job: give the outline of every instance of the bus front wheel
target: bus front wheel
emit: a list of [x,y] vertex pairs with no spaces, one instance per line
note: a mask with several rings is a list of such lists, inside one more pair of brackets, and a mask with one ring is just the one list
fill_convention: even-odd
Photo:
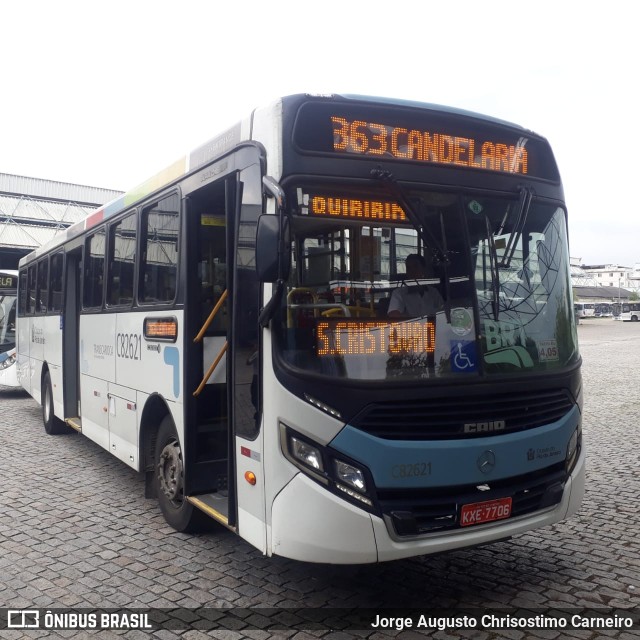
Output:
[[43,422],[46,433],[50,435],[57,435],[71,432],[70,428],[61,420],[55,416],[54,409],[52,387],[50,373],[47,371],[44,376],[42,388],[42,395],[41,399]]
[[205,514],[193,506],[186,498],[184,490],[184,460],[178,436],[171,417],[167,415],[162,422],[159,429],[156,441],[154,460],[154,478],[156,493],[161,511],[167,523],[177,531],[189,533],[199,531],[204,529],[209,520]]

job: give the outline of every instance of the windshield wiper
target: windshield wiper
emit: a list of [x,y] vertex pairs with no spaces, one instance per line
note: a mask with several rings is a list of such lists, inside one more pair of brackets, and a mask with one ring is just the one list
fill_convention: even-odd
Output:
[[[512,231],[509,236],[509,239],[502,258],[498,266],[500,268],[509,268],[514,254],[526,223],[533,196],[533,190],[529,187],[521,187],[517,218]],[[501,230],[506,226],[506,220],[504,220]]]
[[450,261],[446,237],[446,233],[444,221],[444,215],[441,210],[440,217],[441,238],[442,244],[442,254],[444,258],[441,262],[444,279],[444,307],[446,320],[448,324],[451,324],[450,281],[450,275],[449,271]]
[[418,214],[391,172],[378,168],[370,170],[372,177],[385,186],[402,207],[418,233],[423,243],[427,246],[433,246],[440,254],[444,255],[443,249],[438,240],[422,223]]
[[445,298],[444,302],[446,319],[449,324],[451,317],[449,271],[450,257],[447,249],[445,228],[442,213],[440,217],[441,227],[441,239],[439,239],[424,225],[404,191],[391,172],[379,167],[371,170],[371,176],[386,187],[402,207],[416,230],[423,244],[428,247],[434,247],[437,261],[443,268],[444,276]]
[[498,260],[495,242],[495,238],[489,217],[485,214],[485,221],[487,236],[487,240],[489,248],[489,261],[491,278],[492,296],[492,307],[495,322],[499,320],[499,300],[500,286]]

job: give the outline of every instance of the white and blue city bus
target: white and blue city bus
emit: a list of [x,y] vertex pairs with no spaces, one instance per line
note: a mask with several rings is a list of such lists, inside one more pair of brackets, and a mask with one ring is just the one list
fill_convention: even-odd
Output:
[[18,274],[17,270],[0,269],[0,387],[19,387],[16,362],[16,321]]
[[618,320],[630,322],[636,322],[640,320],[640,302],[631,302],[627,301],[618,305],[619,311],[617,318]]
[[574,309],[575,315],[577,319],[582,319],[596,316],[596,303],[574,303]]
[[[368,97],[293,95],[262,108],[139,187],[103,207],[21,261],[18,350],[22,384],[42,406],[46,432],[60,433],[73,427],[146,476],[146,496],[156,497],[167,521],[179,531],[193,531],[212,517],[266,554],[325,563],[373,563],[487,543],[561,521],[579,510],[584,490],[585,456],[581,435],[582,384],[569,269],[566,210],[559,173],[548,141],[526,129],[481,115],[432,105]],[[390,317],[386,310],[396,288],[411,297],[437,288],[443,305],[422,317]],[[416,253],[425,258],[429,274],[407,278],[404,258]]]

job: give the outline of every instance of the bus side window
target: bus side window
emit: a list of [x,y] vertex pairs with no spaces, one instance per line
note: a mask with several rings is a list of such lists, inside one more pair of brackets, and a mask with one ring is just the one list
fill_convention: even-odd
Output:
[[35,313],[36,305],[37,277],[37,265],[35,264],[30,265],[28,269],[27,298],[27,314],[31,314]]
[[37,288],[36,311],[39,313],[46,313],[48,306],[48,293],[49,281],[48,262],[48,258],[45,258],[38,263],[38,284]]
[[59,312],[62,310],[63,294],[63,282],[62,278],[63,272],[63,261],[64,257],[62,251],[51,256],[50,265],[50,275],[51,303],[50,310],[53,312]]
[[27,315],[27,301],[28,297],[27,274],[27,270],[22,270],[19,275],[19,315],[23,316]]
[[98,308],[102,306],[103,293],[105,241],[106,234],[104,229],[101,229],[86,240],[85,247],[85,275],[83,287],[83,306],[85,309],[94,308]]
[[134,272],[136,253],[137,218],[135,212],[109,228],[108,258],[107,299],[107,304],[111,306],[127,306],[133,302]]
[[178,236],[179,224],[179,199],[177,194],[172,194],[144,210],[141,226],[143,237],[141,248],[142,252],[140,268],[139,301],[144,302],[172,302],[176,294],[176,284],[177,266],[179,258],[178,252],[179,240]]

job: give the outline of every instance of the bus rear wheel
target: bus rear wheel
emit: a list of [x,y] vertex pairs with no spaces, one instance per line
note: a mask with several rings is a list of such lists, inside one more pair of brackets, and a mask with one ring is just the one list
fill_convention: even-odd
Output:
[[52,387],[50,374],[47,370],[43,379],[41,402],[42,406],[42,410],[43,422],[46,433],[50,435],[56,435],[70,433],[71,429],[61,420],[55,416],[54,409]]
[[186,498],[184,490],[184,461],[178,436],[171,417],[167,416],[163,420],[159,429],[156,441],[154,460],[154,478],[156,493],[161,511],[167,523],[177,531],[191,533],[205,529],[210,520],[207,516],[192,505]]

